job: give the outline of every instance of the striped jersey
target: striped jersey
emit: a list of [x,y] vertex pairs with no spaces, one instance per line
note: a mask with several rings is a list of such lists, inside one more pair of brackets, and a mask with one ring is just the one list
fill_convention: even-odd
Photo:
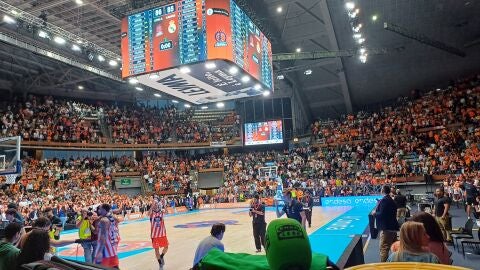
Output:
[[152,211],[151,216],[150,214],[151,232],[151,237],[152,239],[160,237],[165,237],[166,235],[166,229],[164,223],[164,215],[162,211]]
[[118,255],[117,250],[120,239],[118,225],[115,219],[110,215],[111,216],[106,216],[109,220],[110,221],[110,225],[108,229],[107,230],[107,235],[106,240],[105,247],[102,251],[98,250],[100,245],[97,244],[97,249],[95,253],[96,255],[99,251],[102,252],[102,257],[104,258],[108,258],[113,257]]

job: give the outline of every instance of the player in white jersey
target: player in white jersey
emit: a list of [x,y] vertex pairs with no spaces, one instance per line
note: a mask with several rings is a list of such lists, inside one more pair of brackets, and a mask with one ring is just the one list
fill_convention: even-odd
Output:
[[[160,266],[160,270],[162,269],[165,263],[164,256],[167,253],[169,244],[166,234],[166,230],[164,222],[164,215],[165,211],[157,199],[155,198],[149,211],[151,229],[151,233],[152,245],[155,251],[156,257]],[[160,254],[160,248],[164,248]]]

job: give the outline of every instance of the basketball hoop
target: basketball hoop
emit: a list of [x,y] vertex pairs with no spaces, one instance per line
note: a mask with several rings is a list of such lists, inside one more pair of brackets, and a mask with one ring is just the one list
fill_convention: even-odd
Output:
[[17,174],[6,174],[8,175],[4,175],[6,179],[6,184],[15,184],[17,176],[19,175]]

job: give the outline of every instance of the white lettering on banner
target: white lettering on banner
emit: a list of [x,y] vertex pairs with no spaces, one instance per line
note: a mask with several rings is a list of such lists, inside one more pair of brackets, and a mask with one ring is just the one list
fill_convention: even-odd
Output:
[[156,81],[173,89],[177,90],[182,93],[191,96],[199,95],[203,94],[207,94],[210,92],[206,90],[195,85],[190,84],[185,80],[182,78],[178,77],[174,74],[171,75]]
[[382,197],[380,196],[359,196],[357,197],[325,197],[321,199],[323,207],[324,206],[365,206],[374,205],[378,202],[376,201]]

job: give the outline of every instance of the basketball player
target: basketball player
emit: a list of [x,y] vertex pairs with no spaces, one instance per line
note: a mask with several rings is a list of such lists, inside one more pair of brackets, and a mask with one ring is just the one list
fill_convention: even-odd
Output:
[[94,252],[95,256],[95,263],[105,266],[113,268],[119,268],[119,262],[117,250],[120,239],[119,231],[118,226],[118,221],[110,212],[111,208],[109,204],[102,204],[97,209],[99,217],[98,228],[98,235],[97,246]]
[[[149,211],[150,220],[151,228],[151,233],[152,245],[155,251],[155,254],[160,267],[159,269],[162,270],[165,263],[164,256],[167,253],[169,244],[166,234],[166,230],[164,222],[164,210],[161,206],[158,199],[155,198]],[[158,249],[163,248],[161,254]]]

